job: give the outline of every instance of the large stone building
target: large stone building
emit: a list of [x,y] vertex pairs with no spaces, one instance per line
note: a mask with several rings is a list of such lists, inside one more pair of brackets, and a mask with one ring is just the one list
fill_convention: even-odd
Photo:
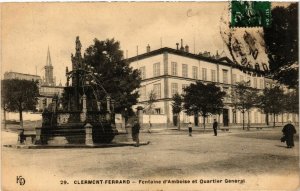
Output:
[[[179,48],[177,43],[177,49],[167,48],[167,47],[152,51],[148,45],[146,53],[127,59],[133,69],[140,69],[142,81],[139,91],[140,97],[138,101],[138,105],[145,107],[151,91],[155,92],[157,99],[155,103],[154,112],[151,118],[151,122],[163,125],[167,124],[171,126],[176,117],[173,116],[171,103],[173,95],[177,92],[181,94],[184,88],[198,80],[205,82],[215,82],[224,91],[229,95],[232,85],[242,81],[249,82],[251,87],[262,90],[266,87],[275,86],[275,82],[265,77],[263,71],[252,68],[245,68],[239,65],[233,63],[227,58],[219,55],[211,56],[207,53],[198,55],[189,53],[189,46]],[[217,118],[218,122],[224,126],[240,125],[242,122],[242,113],[232,107],[230,98],[227,96],[224,101],[225,106],[221,115],[208,117],[206,123],[213,123],[213,118]],[[266,123],[266,115],[256,108],[251,110],[250,115],[250,120],[251,124],[261,125]],[[182,111],[180,117],[181,122],[185,123],[192,122],[196,125],[200,125],[204,122],[201,116],[188,116]],[[277,122],[285,122],[289,116],[285,114],[281,117],[277,117]],[[148,124],[148,114],[143,115],[143,122]],[[245,121],[247,121],[247,115],[245,115]],[[271,116],[269,121],[272,122]]]
[[8,72],[5,72],[4,75],[4,79],[13,79],[28,80],[38,81],[40,83],[42,81],[41,77],[37,75],[27,74],[15,72],[11,72],[12,71]]

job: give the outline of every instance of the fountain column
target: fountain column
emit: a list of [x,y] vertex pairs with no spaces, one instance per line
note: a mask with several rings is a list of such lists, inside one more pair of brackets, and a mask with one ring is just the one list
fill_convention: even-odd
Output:
[[109,121],[111,120],[111,116],[110,103],[111,97],[109,96],[106,97],[107,107],[106,120]]
[[92,139],[93,126],[91,124],[87,123],[84,127],[85,127],[85,144],[88,145],[93,145],[93,137]]
[[46,98],[42,100],[43,108],[44,112],[45,111],[47,106],[46,105],[47,98]]
[[87,115],[87,109],[86,98],[87,100],[85,93],[82,97],[83,106],[82,110],[82,114],[81,121],[84,122],[86,121]]

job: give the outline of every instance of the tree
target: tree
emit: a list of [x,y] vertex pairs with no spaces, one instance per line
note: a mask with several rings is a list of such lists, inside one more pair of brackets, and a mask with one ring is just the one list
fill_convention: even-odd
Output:
[[292,90],[285,94],[284,97],[285,99],[283,101],[283,107],[285,112],[293,114],[299,114],[299,89],[294,90],[293,88]]
[[10,99],[8,99],[9,97],[10,96],[8,91],[5,91],[4,87],[5,88],[4,82],[2,79],[1,92],[1,107],[3,110],[3,115],[4,115],[3,117],[4,121],[3,119],[4,125],[4,129],[6,129],[6,112],[9,112]]
[[249,131],[250,125],[250,110],[256,105],[257,91],[248,86],[248,83],[246,82],[238,82],[237,85],[232,88],[232,92],[231,96],[232,104],[234,108],[235,109],[241,111],[243,120],[243,131],[245,128],[245,114],[247,111],[248,117],[248,123],[247,128]]
[[157,96],[154,90],[153,90],[149,93],[148,98],[147,102],[146,100],[146,105],[145,109],[148,114],[149,118],[149,123],[150,127],[149,128],[149,133],[151,128],[152,127],[151,120],[151,114],[153,113],[154,107],[155,106],[154,103],[156,102]]
[[284,111],[284,100],[285,96],[282,89],[278,86],[274,86],[276,87],[269,88],[265,88],[263,91],[262,95],[259,96],[259,102],[258,107],[262,109],[267,115],[269,114],[273,114],[273,127],[275,127],[275,116],[280,113]]
[[182,103],[183,105],[183,100],[182,96],[177,93],[173,95],[172,100],[172,110],[173,114],[175,114],[177,116],[178,130],[180,130],[180,112],[181,112],[183,108]]
[[15,112],[19,112],[20,120],[20,127],[23,128],[23,117],[22,112],[25,111],[36,111],[37,97],[39,94],[37,83],[37,82],[25,80],[11,79],[7,79],[9,80],[2,80],[2,91],[1,95],[3,103],[2,104],[2,108],[5,107],[5,110],[8,111]]
[[298,88],[298,53],[299,55],[298,48],[298,3],[292,3],[287,7],[275,7],[272,11],[272,25],[268,28],[264,28],[264,38],[268,55],[269,61],[270,69],[275,79],[282,83],[294,88]]
[[196,114],[200,113],[200,114],[203,118],[203,125],[205,130],[205,121],[206,117],[210,114],[218,114],[223,107],[224,106],[223,101],[223,99],[226,94],[225,92],[221,91],[222,90],[213,83],[203,84],[202,82],[198,81],[197,80],[196,84],[192,84],[189,86],[185,88],[185,94],[183,95],[184,105],[183,104],[185,111],[188,115]]
[[[123,58],[123,51],[120,50],[120,43],[112,39],[108,39],[104,41],[101,41],[97,39],[94,39],[94,44],[88,47],[85,52],[83,60],[87,64],[95,68],[95,69],[99,75],[97,75],[97,79],[101,84],[106,91],[110,94],[111,98],[115,100],[115,111],[122,113],[132,113],[132,105],[137,104],[137,99],[139,95],[137,90],[140,86],[140,72],[131,68],[127,62]],[[99,96],[105,96],[103,91],[103,95]]]

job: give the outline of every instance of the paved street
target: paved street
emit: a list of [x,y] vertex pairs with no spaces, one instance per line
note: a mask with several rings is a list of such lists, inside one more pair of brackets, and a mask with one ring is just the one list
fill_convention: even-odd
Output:
[[[95,190],[126,190],[172,190],[232,190],[285,189],[294,190],[299,184],[299,150],[298,133],[296,140],[296,147],[292,149],[285,148],[285,144],[280,142],[281,128],[254,130],[248,131],[234,130],[230,132],[220,132],[216,138],[212,132],[196,132],[189,138],[187,131],[165,130],[152,133],[144,133],[140,135],[142,141],[152,141],[149,145],[138,147],[122,147],[87,149],[19,149],[2,147],[3,185],[8,190],[23,190],[28,187],[32,190],[39,190],[47,188],[51,190],[78,190],[82,189]],[[82,180],[99,180],[102,179],[121,180],[125,179],[130,181],[130,185],[118,184],[104,184],[100,185],[76,184]],[[141,181],[153,180],[162,181],[167,179],[180,180],[197,180],[197,183],[181,184],[152,184]],[[16,134],[2,131],[2,144],[16,144]],[[198,183],[202,179],[221,179],[223,183]],[[16,176],[21,176],[26,179],[26,184],[22,186],[16,184]],[[246,183],[225,183],[225,179],[244,179]],[[65,179],[69,184],[61,185]]]

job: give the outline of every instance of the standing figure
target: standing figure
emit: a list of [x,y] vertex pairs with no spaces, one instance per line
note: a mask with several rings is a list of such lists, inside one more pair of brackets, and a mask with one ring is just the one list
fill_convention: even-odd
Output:
[[189,136],[192,136],[192,123],[190,121],[188,125]]
[[136,144],[135,146],[138,147],[139,145],[139,137],[140,125],[137,119],[135,118],[133,123],[132,130],[132,137],[134,142],[135,140]]
[[217,136],[217,130],[218,124],[216,120],[217,119],[214,119],[213,128],[214,132],[214,136]]
[[291,120],[288,120],[288,124],[287,124],[283,127],[282,131],[284,135],[286,140],[287,148],[291,148],[294,147],[294,140],[293,138],[295,133],[296,135],[296,130],[294,126],[290,123],[292,123]]
[[150,120],[149,121],[149,126],[148,133],[151,133],[152,124]]

